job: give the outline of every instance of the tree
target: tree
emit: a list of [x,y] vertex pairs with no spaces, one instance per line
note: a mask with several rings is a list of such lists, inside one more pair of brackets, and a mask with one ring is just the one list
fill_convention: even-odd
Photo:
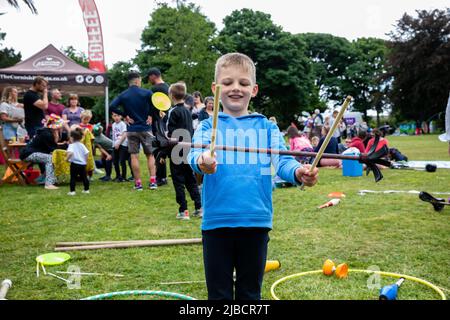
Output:
[[311,33],[297,35],[307,44],[307,54],[311,59],[313,63],[313,68],[315,80],[319,90],[321,100],[327,102],[331,100],[339,102],[343,100],[347,94],[342,89],[344,81],[346,80],[345,75],[347,67],[355,61],[354,53],[354,49],[350,41],[344,38],[334,36],[330,34]]
[[77,63],[87,68],[89,67],[89,63],[88,58],[85,53],[81,51],[77,51],[73,46],[68,46],[70,47],[63,48],[62,50],[64,54]]
[[[34,1],[32,0],[22,0],[28,7],[33,14],[37,14],[38,12],[34,4]],[[16,0],[7,0],[7,1],[9,5],[14,7],[18,9],[20,7],[18,1]]]
[[269,14],[248,9],[235,10],[228,16],[224,18],[224,27],[215,42],[217,47],[222,54],[230,52],[241,52],[252,58],[256,65],[257,73],[257,82],[260,88],[259,94],[253,101],[253,106],[255,110],[268,116],[276,116],[281,125],[285,126],[296,119],[296,115],[300,115],[302,110],[311,110],[319,103],[317,91],[314,85],[311,60],[305,55],[306,45],[300,38],[283,31],[281,27],[274,24]]
[[341,104],[347,95],[353,96],[352,108],[367,115],[368,109],[374,109],[381,113],[388,105],[386,93],[389,87],[387,79],[383,77],[385,73],[385,59],[387,48],[384,40],[372,38],[361,38],[351,42],[344,38],[334,36],[330,34],[307,33],[298,35],[307,43],[307,54],[312,59],[315,79],[320,92],[320,99],[326,103]]
[[391,50],[388,59],[389,76],[393,77],[393,87],[390,96],[393,103],[393,109],[400,118],[423,121],[444,109],[450,86],[450,8],[444,10],[416,11],[416,18],[405,13],[396,25],[396,29],[389,34],[391,39],[389,46]]
[[217,55],[212,46],[212,41],[216,33],[215,25],[202,14],[199,7],[191,3],[187,4],[183,1],[177,1],[177,7],[171,7],[165,3],[159,3],[157,9],[151,14],[151,18],[141,36],[142,46],[134,60],[143,73],[151,67],[157,67],[162,71],[165,81],[172,83],[182,80],[186,82],[189,92],[198,90],[204,93],[210,93],[214,70],[214,66]]
[[389,107],[389,102],[387,98],[387,93],[389,89],[388,80],[386,77],[386,70],[385,63],[387,51],[387,47],[385,41],[381,39],[371,38],[360,38],[352,42],[353,52],[353,62],[346,68],[342,85],[342,89],[343,93],[353,96],[354,100],[352,106],[354,110],[362,112],[367,116],[367,111],[373,109],[377,111],[377,125],[379,125],[379,114]]
[[5,37],[6,37],[6,33],[4,33],[0,32],[0,68],[3,68],[12,66],[19,62],[21,59],[21,55],[20,53],[16,53],[14,49],[10,48],[2,48],[1,42],[4,41]]

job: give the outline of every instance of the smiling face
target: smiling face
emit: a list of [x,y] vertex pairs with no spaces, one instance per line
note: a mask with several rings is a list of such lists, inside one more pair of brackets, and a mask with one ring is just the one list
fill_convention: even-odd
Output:
[[217,75],[217,81],[212,86],[213,93],[215,92],[216,84],[220,84],[222,88],[221,93],[221,100],[224,112],[233,116],[236,117],[242,116],[248,114],[248,106],[251,98],[255,97],[258,92],[258,86],[252,79],[251,73],[245,66],[238,66],[230,65],[226,67],[222,67]]

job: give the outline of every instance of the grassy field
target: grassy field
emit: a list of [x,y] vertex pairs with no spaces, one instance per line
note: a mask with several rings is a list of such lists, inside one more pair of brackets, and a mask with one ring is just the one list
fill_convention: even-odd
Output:
[[[155,191],[133,192],[130,184],[104,183],[93,181],[90,194],[69,198],[67,184],[56,191],[47,191],[37,186],[0,186],[0,279],[9,278],[15,283],[8,295],[8,299],[77,299],[106,292],[136,289],[179,292],[200,299],[208,297],[204,283],[177,285],[161,285],[160,282],[204,280],[201,245],[187,246],[86,251],[72,252],[70,261],[62,266],[48,267],[49,272],[65,271],[69,265],[78,266],[82,272],[107,272],[124,274],[124,278],[98,277],[82,277],[81,289],[71,291],[62,281],[49,277],[35,277],[35,256],[52,251],[57,241],[96,241],[111,240],[189,238],[200,237],[200,220],[180,221],[175,219],[177,208],[172,185],[162,187]],[[383,170],[385,179],[375,185],[372,175],[354,178],[343,177],[341,170],[324,170],[320,171],[320,181],[317,186],[302,192],[296,188],[276,189],[274,193],[274,228],[270,235],[268,259],[280,259],[283,268],[266,274],[263,289],[263,299],[271,299],[270,287],[277,279],[298,272],[320,269],[324,260],[330,258],[339,263],[346,262],[353,268],[365,269],[373,265],[384,271],[402,273],[422,278],[444,288],[450,288],[449,266],[450,256],[450,207],[437,214],[431,206],[419,200],[416,194],[358,195],[358,190],[367,189],[425,190],[431,192],[450,192],[450,170],[439,170],[435,173],[415,171]],[[367,289],[368,276],[354,273],[344,280],[316,275],[295,279],[279,286],[276,292],[281,299],[378,299],[378,289]],[[450,160],[446,145],[438,141],[437,136],[417,137],[389,137],[390,145],[398,148],[412,160]],[[400,299],[438,299],[438,295],[425,286],[407,280],[400,292]],[[315,208],[327,200],[327,194],[334,191],[344,191],[347,196],[339,206],[321,210]],[[381,278],[382,285],[394,282],[392,278]]]

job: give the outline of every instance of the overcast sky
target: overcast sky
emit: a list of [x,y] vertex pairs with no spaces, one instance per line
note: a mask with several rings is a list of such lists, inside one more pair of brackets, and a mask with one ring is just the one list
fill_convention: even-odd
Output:
[[[310,1],[276,0],[237,0],[217,1],[197,0],[193,2],[201,7],[202,12],[215,23],[219,31],[223,27],[222,20],[234,10],[249,8],[271,14],[274,22],[285,30],[294,33],[314,32],[327,33],[352,39],[360,37],[372,37],[387,38],[386,33],[392,30],[395,23],[405,12],[413,14],[416,9],[429,9],[450,7],[450,0],[316,0]],[[20,11],[6,5],[6,0],[0,0],[0,12],[7,12],[0,16],[0,30],[7,33],[5,45],[21,52],[23,59],[27,58],[51,43],[59,49],[71,45],[87,54],[87,37],[81,12],[77,0],[34,0],[40,14],[34,16],[22,2]],[[110,66],[117,61],[127,61],[134,57],[140,46],[140,36],[149,19],[151,13],[156,7],[154,0],[130,0],[124,1],[96,0],[102,25],[104,41],[106,64]]]

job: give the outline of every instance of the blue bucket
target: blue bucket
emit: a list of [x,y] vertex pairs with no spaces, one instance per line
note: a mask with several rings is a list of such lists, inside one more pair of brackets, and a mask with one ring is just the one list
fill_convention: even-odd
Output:
[[[357,160],[343,160],[342,163],[343,176],[357,177],[363,175],[363,165]],[[342,154],[349,155],[353,155],[358,156],[360,152],[345,152]]]

